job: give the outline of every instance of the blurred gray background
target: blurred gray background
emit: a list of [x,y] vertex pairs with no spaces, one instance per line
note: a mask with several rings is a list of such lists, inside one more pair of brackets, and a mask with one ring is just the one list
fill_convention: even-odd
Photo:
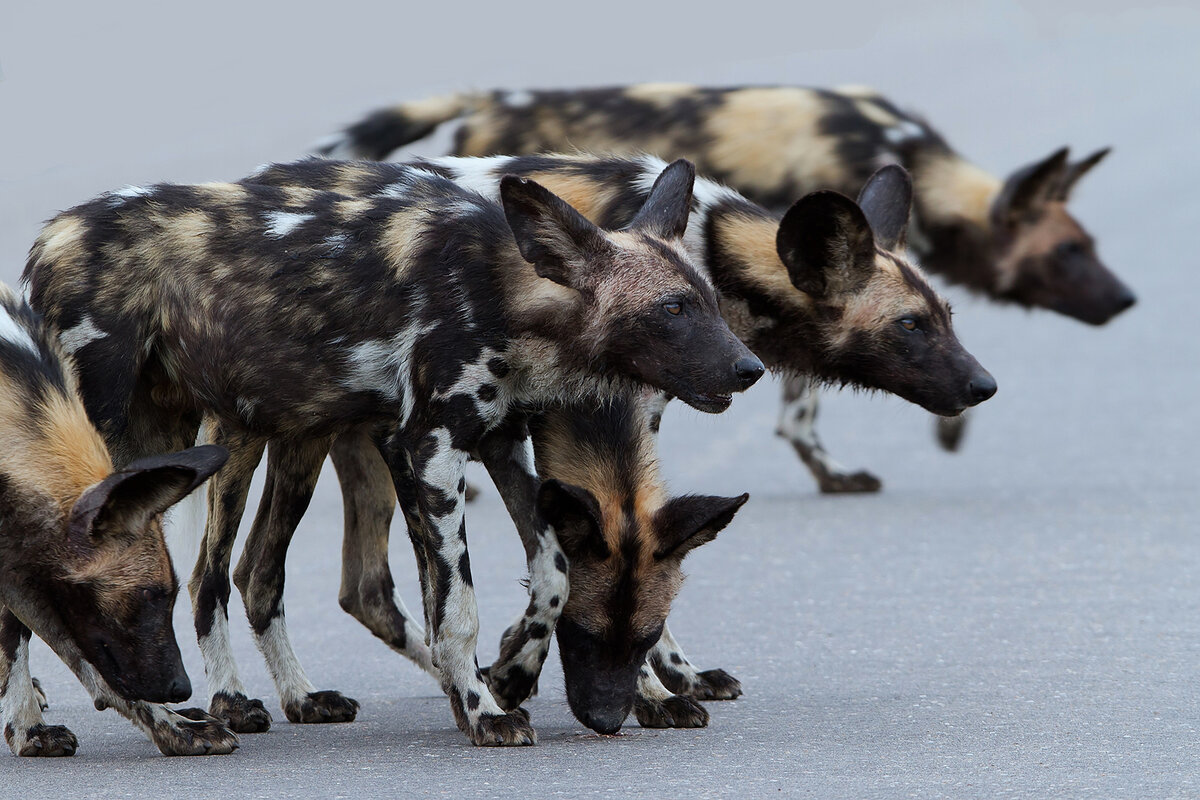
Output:
[[[881,475],[886,490],[876,497],[821,497],[774,427],[779,387],[767,379],[718,418],[673,406],[663,427],[662,456],[676,492],[752,493],[752,501],[718,540],[695,554],[671,624],[697,664],[728,669],[744,681],[745,697],[712,705],[708,730],[644,732],[631,720],[620,739],[591,737],[566,710],[555,654],[531,710],[542,744],[516,752],[472,749],[458,732],[440,692],[336,607],[341,510],[335,482],[326,475],[289,558],[287,605],[296,646],[316,685],[356,696],[364,705],[354,724],[312,728],[286,724],[235,600],[231,614],[244,680],[275,714],[276,726],[226,758],[166,759],[116,714],[92,712],[85,693],[44,647],[34,648],[34,669],[50,691],[49,723],[70,725],[82,742],[73,760],[1,760],[2,796],[159,797],[170,794],[297,797],[405,795],[931,797],[1200,797],[1197,666],[1200,662],[1195,409],[1200,361],[1197,131],[1200,127],[1200,11],[1194,3],[1040,2],[675,5],[315,3],[217,3],[101,3],[10,5],[0,19],[0,279],[15,283],[38,226],[57,211],[127,183],[237,179],[262,162],[299,157],[313,141],[378,105],[463,88],[567,87],[670,79],[706,84],[869,84],[928,117],[962,153],[1000,175],[1068,143],[1082,153],[1111,144],[1112,156],[1084,181],[1072,204],[1110,266],[1138,292],[1139,305],[1103,329],[989,304],[949,289],[961,338],[998,379],[1001,391],[975,414],[962,454],[937,451],[928,415],[894,398],[828,395],[818,429],[835,457]],[[485,495],[467,512],[483,623],[480,661],[492,660],[500,630],[523,605],[521,551],[493,488],[477,473]],[[175,624],[200,704],[205,703],[203,673],[183,596]],[[411,550],[398,528],[392,544],[398,584],[415,607]],[[178,572],[186,579],[196,550],[195,533],[172,534]],[[414,152],[440,153],[446,134]]]

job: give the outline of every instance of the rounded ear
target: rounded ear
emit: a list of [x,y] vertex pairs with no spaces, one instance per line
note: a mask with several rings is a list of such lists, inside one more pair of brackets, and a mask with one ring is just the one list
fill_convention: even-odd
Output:
[[1006,181],[993,204],[992,215],[994,224],[1005,226],[1036,209],[1055,196],[1066,173],[1069,148],[1063,147],[1043,160],[1017,170]]
[[681,239],[686,230],[691,204],[695,175],[695,165],[684,159],[679,159],[667,166],[656,180],[645,202],[628,226],[629,230],[640,230],[665,239]]
[[893,251],[903,247],[908,224],[913,194],[912,180],[908,172],[901,166],[893,164],[885,166],[873,174],[860,191],[857,202],[866,217],[874,235],[876,244],[885,250]]
[[553,479],[547,479],[540,486],[537,499],[537,508],[543,520],[554,527],[560,543],[569,559],[590,553],[601,558],[607,557],[609,552],[602,535],[601,511],[595,497],[585,489]]
[[582,276],[576,274],[583,264],[606,248],[607,242],[600,230],[559,197],[532,180],[514,175],[506,175],[500,181],[500,193],[505,215],[517,245],[524,259],[533,265],[539,276],[576,289],[582,285]]
[[797,289],[815,297],[857,287],[869,277],[874,267],[875,242],[871,227],[864,213],[855,202],[835,191],[822,190],[808,194],[795,203],[785,214],[780,223],[776,241],[777,251]]
[[737,497],[730,498],[726,497],[690,495],[673,498],[656,513],[655,520],[655,531],[660,543],[654,557],[660,559],[670,557],[681,558],[693,549],[714,539],[719,531],[728,525],[738,510],[749,498],[749,494],[745,493]]
[[1067,202],[1076,183],[1088,172],[1111,152],[1111,148],[1106,147],[1077,162],[1070,163],[1067,168],[1057,195],[1057,199]]
[[85,490],[73,505],[68,522],[68,533],[75,537],[92,537],[105,530],[137,532],[154,516],[162,513],[188,495],[224,464],[229,454],[225,448],[215,445],[202,445],[171,454],[140,459]]

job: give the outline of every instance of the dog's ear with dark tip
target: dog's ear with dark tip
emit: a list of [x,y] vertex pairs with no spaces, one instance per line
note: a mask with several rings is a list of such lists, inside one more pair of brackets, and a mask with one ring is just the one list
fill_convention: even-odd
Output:
[[1082,160],[1070,163],[1067,168],[1057,198],[1065,202],[1069,199],[1072,191],[1079,180],[1101,161],[1111,152],[1111,148],[1106,147],[1095,152]]
[[500,193],[506,218],[523,258],[532,265],[540,276],[569,287],[579,288],[584,284],[586,276],[580,274],[581,270],[608,246],[601,230],[559,197],[530,179],[507,174],[500,181]]
[[885,250],[894,251],[904,246],[913,196],[913,187],[910,175],[903,167],[894,164],[885,166],[872,175],[860,192],[857,202],[867,219],[874,235],[876,245]]
[[1017,170],[1009,176],[993,204],[992,211],[993,224],[1006,227],[1035,212],[1059,193],[1067,170],[1069,148],[1063,147],[1044,159]]
[[861,208],[853,201],[836,191],[820,190],[809,194],[797,201],[783,216],[777,233],[776,248],[794,286],[814,298],[858,288],[871,276],[875,261],[875,241],[871,226]]
[[695,177],[695,165],[684,159],[679,159],[666,167],[656,180],[645,202],[628,227],[632,230],[641,230],[665,239],[677,239],[682,237],[686,231],[690,210]]
[[673,498],[655,514],[654,525],[659,544],[654,557],[661,559],[672,557],[681,559],[692,550],[713,540],[722,529],[727,526],[737,512],[749,498],[749,494],[745,493],[736,497],[689,495]]

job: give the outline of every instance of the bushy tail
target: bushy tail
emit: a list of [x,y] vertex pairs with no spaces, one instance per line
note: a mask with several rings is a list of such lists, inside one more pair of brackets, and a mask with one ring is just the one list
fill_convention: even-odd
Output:
[[481,93],[457,93],[396,105],[374,111],[359,121],[317,143],[314,149],[317,154],[332,158],[381,160],[400,147],[426,137],[442,124],[482,108],[491,102],[491,95]]

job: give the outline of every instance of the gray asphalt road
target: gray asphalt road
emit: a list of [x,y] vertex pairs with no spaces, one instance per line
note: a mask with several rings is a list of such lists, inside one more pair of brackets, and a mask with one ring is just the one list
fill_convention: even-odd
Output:
[[[824,404],[821,431],[834,454],[885,478],[882,496],[820,498],[785,444],[772,437],[778,387],[765,381],[720,418],[674,408],[664,423],[662,454],[675,490],[753,494],[734,524],[694,556],[671,625],[698,664],[724,667],[742,679],[747,694],[735,702],[710,704],[711,726],[697,731],[646,731],[633,724],[617,739],[591,736],[571,718],[553,665],[529,707],[542,740],[536,749],[474,750],[458,732],[436,687],[337,609],[340,514],[336,485],[327,475],[292,547],[286,602],[298,651],[319,687],[344,690],[364,706],[354,724],[324,727],[288,725],[244,625],[233,631],[246,683],[275,710],[276,726],[226,758],[164,759],[123,719],[91,710],[85,694],[43,646],[32,657],[51,697],[50,723],[71,725],[82,745],[73,759],[38,761],[0,756],[0,796],[129,797],[195,796],[296,797],[448,795],[1148,798],[1199,797],[1200,640],[1194,402],[1200,351],[1196,134],[1200,96],[1197,11],[1181,8],[1122,10],[1118,4],[894,6],[809,13],[793,7],[699,11],[680,21],[653,10],[612,6],[592,17],[491,7],[488,20],[460,8],[388,9],[296,3],[276,12],[212,2],[186,11],[96,5],[18,10],[0,31],[4,131],[0,153],[0,277],[13,282],[39,222],[57,210],[126,182],[236,178],[266,160],[291,158],[322,134],[380,102],[466,86],[566,85],[669,78],[708,82],[871,83],[926,113],[960,148],[988,167],[1004,171],[1069,142],[1081,149],[1113,144],[1115,153],[1081,188],[1075,210],[1100,239],[1101,253],[1138,290],[1140,306],[1105,329],[984,304],[953,292],[960,335],[999,380],[1001,392],[974,416],[963,454],[936,451],[929,417],[895,399],[842,395]],[[520,549],[493,489],[468,514],[483,628],[481,662],[493,658],[499,631],[522,606]],[[176,628],[202,702],[203,672],[184,607]],[[411,552],[398,529],[393,552],[400,586],[415,605]],[[180,571],[188,573],[196,542],[181,533],[173,539]]]

